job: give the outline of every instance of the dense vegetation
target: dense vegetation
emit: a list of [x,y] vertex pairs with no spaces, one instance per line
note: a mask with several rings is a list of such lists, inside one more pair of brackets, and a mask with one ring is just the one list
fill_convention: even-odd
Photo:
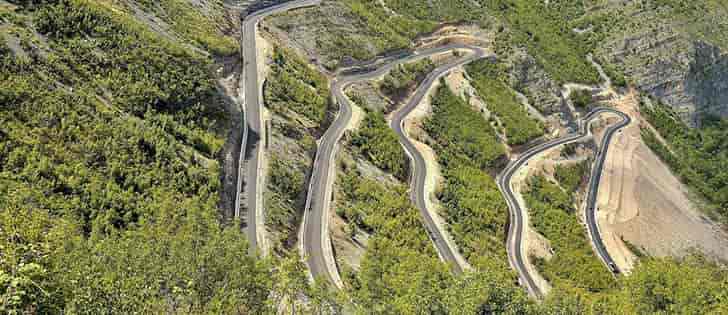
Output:
[[420,34],[430,32],[437,26],[436,21],[418,19],[405,15],[393,14],[384,7],[376,0],[344,0],[340,1],[324,1],[321,5],[291,12],[283,13],[271,19],[269,22],[286,31],[301,27],[301,23],[315,31],[315,41],[312,46],[324,56],[321,61],[326,68],[335,69],[344,59],[368,60],[383,52],[388,51],[410,48],[415,37]]
[[313,68],[291,50],[276,46],[273,50],[272,63],[264,88],[264,104],[272,109],[271,127],[267,134],[269,142],[267,149],[271,158],[264,203],[267,231],[267,235],[273,248],[281,253],[295,244],[297,237],[297,232],[303,210],[307,182],[304,177],[310,173],[316,148],[315,139],[325,130],[332,104],[330,96],[328,81],[320,72]]
[[352,11],[352,12],[360,17],[365,27],[366,32],[375,36],[375,42],[378,46],[384,48],[388,44],[384,43],[388,41],[391,48],[402,48],[409,47],[411,42],[417,35],[431,31],[436,25],[435,21],[422,20],[402,15],[393,15],[385,10],[376,0],[342,0]]
[[496,134],[490,125],[481,114],[473,110],[464,100],[453,93],[444,83],[437,91],[432,100],[433,114],[425,121],[425,128],[428,133],[440,147],[436,151],[440,152],[445,165],[452,161],[459,160],[469,160],[473,166],[483,169],[494,167],[503,156],[506,149],[497,141]]
[[[3,148],[0,160],[7,179],[19,183],[33,183],[34,189],[45,191],[52,203],[47,205],[59,214],[71,215],[82,224],[84,231],[103,234],[138,223],[145,215],[153,213],[157,193],[164,192],[181,200],[198,200],[204,204],[214,203],[219,185],[219,167],[213,159],[223,143],[221,136],[222,121],[219,105],[205,106],[208,102],[215,103],[213,81],[206,69],[208,64],[204,59],[183,53],[177,46],[158,40],[123,15],[116,15],[102,5],[84,1],[61,1],[55,5],[41,7],[36,14],[39,31],[47,35],[51,49],[45,57],[35,49],[29,36],[24,45],[30,52],[30,60],[9,55],[3,55],[1,80],[5,87],[2,94]],[[94,95],[95,91],[104,92],[101,96]]]
[[595,62],[599,63],[603,70],[606,76],[611,79],[613,86],[619,88],[624,88],[628,86],[628,81],[624,73],[619,70],[614,64],[607,63],[603,60],[599,58],[594,58]]
[[397,66],[386,75],[381,84],[381,91],[387,96],[394,99],[396,102],[400,100],[409,92],[429,73],[434,69],[434,63],[429,59],[424,59],[419,61]]
[[511,29],[501,38],[506,39],[517,46],[526,47],[539,63],[552,77],[559,84],[570,82],[595,83],[599,82],[599,75],[595,68],[587,61],[586,56],[592,47],[571,30],[576,26],[577,19],[585,14],[585,3],[581,1],[551,1],[547,2],[524,0],[481,0],[480,2],[492,13],[502,18]]
[[[229,36],[230,30],[238,25],[236,20],[225,15],[222,0],[210,0],[195,4],[185,0],[146,0],[124,1],[105,1],[115,4],[114,9],[135,16],[142,22],[158,24],[153,27],[162,37],[185,44],[185,48],[191,47],[198,52],[207,51],[216,55],[227,56],[238,52],[239,46],[233,36]],[[31,8],[61,2],[57,0],[9,0],[10,3],[14,3]]]
[[[302,208],[301,201],[305,186],[304,177],[306,173],[306,168],[301,162],[294,159],[285,159],[271,152],[267,181],[269,189],[265,192],[266,226],[271,227],[277,231],[285,231],[285,237],[291,237],[291,233],[295,234],[298,228],[299,211],[297,209]],[[272,240],[272,248],[280,250],[292,244],[283,244],[287,239],[273,237],[272,233],[267,234]]]
[[585,160],[572,165],[556,165],[554,173],[554,176],[564,190],[568,193],[575,193],[581,185],[588,179],[589,173],[591,166],[591,160]]
[[176,312],[185,313],[273,313],[273,303],[269,298],[273,291],[284,293],[276,287],[285,280],[282,275],[271,273],[270,262],[247,256],[247,242],[237,229],[222,229],[207,205],[188,201],[181,203],[173,197],[155,201],[156,213],[146,220],[153,221],[122,233],[88,239],[83,235],[81,226],[70,216],[62,217],[49,207],[24,203],[30,198],[43,202],[43,198],[34,191],[34,187],[12,185],[9,192],[3,191],[3,210],[0,214],[0,245],[3,249],[0,262],[0,312],[7,314],[20,313],[59,313],[112,314]]
[[535,118],[531,117],[527,111],[517,98],[513,91],[503,79],[505,76],[505,72],[498,68],[498,64],[488,60],[480,60],[467,65],[468,74],[474,79],[472,83],[478,94],[486,103],[488,108],[498,117],[505,127],[505,133],[509,144],[514,145],[518,145],[526,143],[531,140],[542,135],[544,131],[543,127]]
[[331,105],[331,100],[327,80],[323,75],[309,66],[305,61],[295,54],[280,47],[275,47],[273,55],[273,64],[264,89],[266,105],[276,112],[287,117],[294,113],[303,116],[314,123],[318,128],[326,118],[327,111]]
[[669,149],[664,147],[654,136],[650,137],[651,131],[645,129],[643,133],[645,141],[674,171],[681,179],[707,199],[721,215],[728,215],[728,171],[728,120],[711,117],[707,117],[702,120],[702,126],[696,129],[688,127],[673,113],[665,105],[659,104],[652,107],[640,106],[644,115],[666,141]]
[[[247,242],[237,228],[222,226],[219,215],[220,166],[216,159],[227,127],[209,68],[211,62],[148,30],[145,26],[108,2],[64,0],[38,6],[32,11],[8,12],[18,24],[8,26],[20,39],[25,58],[3,49],[0,61],[0,195],[0,313],[83,313],[92,314],[167,313],[273,313],[277,297],[313,295],[302,269],[294,263],[275,263],[286,268],[272,269],[272,261],[247,257]],[[288,286],[298,279],[304,279],[304,286]],[[28,22],[33,20],[39,35],[35,35]]]
[[408,175],[407,163],[408,159],[402,147],[396,134],[388,125],[382,113],[377,111],[369,111],[358,130],[351,135],[350,143],[366,158],[376,166],[400,179],[406,179]]
[[577,152],[579,145],[578,143],[568,143],[563,146],[561,151],[560,153],[561,157],[565,158],[569,158],[574,156]]
[[347,201],[346,206],[338,209],[343,217],[372,234],[367,243],[367,250],[358,273],[350,273],[345,275],[357,312],[361,314],[426,314],[441,313],[474,314],[479,310],[488,309],[496,313],[525,311],[529,305],[524,292],[515,286],[512,273],[489,261],[481,260],[477,272],[454,278],[448,267],[440,261],[424,228],[419,212],[409,201],[406,186],[382,184],[376,181],[364,178],[354,170],[346,169],[340,185]]
[[591,91],[584,89],[580,89],[571,92],[570,97],[571,101],[577,109],[584,109],[588,107],[592,102],[592,95]]
[[[181,0],[137,0],[136,2],[147,12],[151,13],[161,18],[170,25],[172,30],[190,40],[209,51],[219,55],[230,55],[236,53],[239,48],[238,43],[230,36],[221,36],[220,30],[237,27],[237,23],[234,24],[225,17],[223,13],[223,0],[217,0],[206,1],[198,5],[203,8],[196,8],[192,2]],[[126,2],[125,5],[131,7],[134,2]]]
[[611,275],[595,254],[586,235],[586,231],[578,220],[572,198],[573,194],[569,194],[558,185],[550,182],[544,176],[534,176],[530,181],[528,190],[524,196],[526,201],[533,226],[537,231],[549,240],[555,253],[549,261],[537,260],[536,264],[544,277],[556,286],[562,285],[562,281],[568,286],[587,290],[591,292],[599,292],[614,287],[615,283]]
[[[699,257],[689,256],[679,261],[669,258],[648,258],[641,261],[629,276],[620,278],[616,289],[611,289],[606,292],[595,294],[581,289],[564,287],[555,288],[546,300],[546,306],[551,312],[564,313],[608,314],[694,314],[709,313],[718,314],[728,311],[728,301],[725,292],[728,275],[725,270]],[[571,266],[567,268],[575,269]]]
[[[100,314],[166,313],[273,314],[282,300],[306,296],[306,305],[297,305],[293,312],[320,314],[341,309],[327,289],[309,285],[304,266],[294,251],[278,261],[248,257],[246,241],[238,229],[219,224],[220,167],[217,160],[227,127],[210,70],[211,60],[136,21],[118,1],[61,0],[57,1],[9,1],[24,5],[35,3],[36,9],[13,12],[0,3],[0,209],[0,313],[73,313]],[[432,103],[436,113],[426,125],[442,162],[447,185],[440,194],[455,238],[477,271],[455,278],[437,257],[417,212],[407,200],[406,187],[384,185],[348,169],[342,187],[350,203],[343,209],[345,216],[373,234],[359,274],[347,276],[354,309],[362,314],[487,313],[545,314],[549,313],[670,314],[728,313],[728,277],[725,270],[692,256],[680,261],[646,258],[631,275],[606,286],[597,279],[606,276],[575,268],[542,266],[551,279],[560,283],[542,305],[529,302],[505,263],[503,242],[507,212],[489,172],[497,167],[503,150],[487,122],[448,90],[442,90]],[[693,186],[725,210],[725,122],[708,119],[702,129],[690,130],[659,108],[646,114],[670,143],[660,153]],[[298,59],[278,50],[274,74],[270,83],[279,113],[303,117],[321,125],[329,105],[325,81]],[[180,34],[216,54],[231,54],[236,48],[198,16],[198,8],[189,1],[138,1],[141,7],[160,14]],[[381,47],[404,47],[415,34],[432,29],[435,24],[405,17],[391,17],[376,0],[357,4],[346,1],[366,18],[369,35],[384,38]],[[276,157],[271,162],[271,181],[281,202],[290,202],[301,193],[301,165]],[[416,16],[457,20],[457,10],[472,8],[469,1],[426,1],[444,10],[427,12],[423,1],[385,1],[392,8]],[[546,192],[533,196],[551,214],[567,233],[551,240],[579,244],[566,197]],[[19,38],[25,57],[16,54],[3,42],[7,33]],[[379,116],[371,121],[372,136],[385,135],[386,148],[394,148],[391,137],[383,133]],[[586,253],[565,245],[556,251],[557,256],[575,251],[581,255],[552,262],[580,262]],[[290,207],[270,217],[274,224],[290,226]],[[576,178],[569,169],[559,180],[565,188]],[[315,146],[309,134],[296,137],[308,148]],[[578,77],[581,71],[550,67]],[[327,44],[366,45],[347,41]],[[186,20],[196,25],[185,31]],[[556,229],[547,223],[544,232]]]
[[448,22],[471,21],[478,20],[483,18],[483,13],[477,3],[473,1],[463,0],[443,0],[421,1],[393,0],[385,0],[384,3],[393,11],[419,19],[424,20]]
[[503,146],[497,142],[494,131],[488,122],[459,97],[452,93],[448,87],[443,85],[432,98],[433,115],[425,122],[425,129],[434,142],[433,149],[437,152],[445,180],[445,184],[438,196],[445,209],[444,217],[448,222],[453,236],[466,258],[472,262],[481,257],[496,257],[505,263],[505,248],[503,244],[508,211],[505,202],[494,181],[487,171],[495,168],[498,160],[504,153]]

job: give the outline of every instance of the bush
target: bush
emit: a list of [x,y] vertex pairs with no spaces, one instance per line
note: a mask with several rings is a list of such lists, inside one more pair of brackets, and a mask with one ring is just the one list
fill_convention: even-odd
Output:
[[508,212],[506,204],[496,185],[495,180],[488,174],[487,170],[496,166],[498,160],[504,153],[503,147],[497,140],[490,124],[459,97],[453,94],[444,83],[437,91],[432,100],[433,114],[425,123],[425,129],[434,141],[433,148],[438,154],[439,161],[443,168],[442,173],[445,179],[445,184],[438,196],[445,209],[444,218],[448,223],[454,239],[466,258],[472,263],[484,258],[492,259],[500,263],[502,268],[507,269],[503,244]]
[[326,114],[332,104],[331,104],[327,80],[322,74],[314,70],[297,55],[280,47],[276,47],[274,51],[273,64],[264,90],[266,105],[276,112],[285,115],[291,111],[303,116],[319,126],[325,121]]
[[614,279],[595,254],[590,245],[585,230],[578,220],[572,202],[572,197],[555,184],[548,182],[543,176],[536,176],[530,180],[529,189],[524,196],[526,201],[534,228],[541,234],[549,240],[555,252],[552,258],[541,265],[541,271],[546,279],[555,283],[563,282],[570,286],[586,290],[590,292],[603,292],[616,287]]
[[572,29],[576,21],[585,14],[586,5],[579,1],[568,1],[548,2],[525,0],[486,0],[481,2],[493,14],[502,18],[510,27],[510,31],[506,39],[515,46],[526,47],[528,51],[559,85],[569,82],[579,82],[589,84],[597,84],[600,80],[599,75],[595,68],[585,59],[592,46],[573,34]]
[[407,162],[408,158],[399,142],[399,138],[387,124],[383,114],[380,112],[368,112],[359,130],[352,134],[350,142],[359,152],[376,166],[383,170],[393,174],[398,178],[403,180],[407,178],[408,174]]
[[423,225],[419,210],[413,207],[406,192],[408,187],[400,185],[384,185],[354,172],[348,172],[341,177],[345,218],[350,221],[354,219],[359,227],[372,233],[368,240],[366,252],[363,256],[358,274],[344,274],[350,285],[350,292],[358,313],[381,314],[459,313],[472,314],[484,308],[504,312],[509,311],[524,312],[530,304],[522,290],[515,285],[514,277],[505,264],[482,258],[473,261],[478,271],[458,276],[453,275],[446,264],[440,261]]
[[588,178],[591,165],[591,160],[586,160],[570,166],[557,165],[555,168],[555,177],[567,193],[574,193],[578,190],[580,186],[584,184]]
[[417,84],[429,73],[433,70],[435,66],[430,59],[424,59],[419,61],[395,67],[384,79],[381,85],[381,89],[385,95],[398,101]]
[[572,103],[573,103],[575,107],[583,109],[587,108],[592,102],[592,96],[591,91],[587,90],[577,90],[572,92],[570,95],[570,99]]
[[495,132],[483,116],[473,110],[464,100],[452,93],[444,83],[437,91],[432,100],[433,114],[425,122],[424,127],[427,132],[437,143],[436,151],[440,153],[441,160],[445,166],[456,160],[468,160],[469,164],[481,169],[495,167],[497,163],[505,154],[505,149],[497,140]]
[[487,60],[479,60],[467,66],[468,73],[473,79],[473,84],[479,95],[485,102],[490,110],[504,123],[505,131],[509,144],[516,145],[524,144],[533,139],[543,135],[544,129],[540,122],[531,116],[517,98],[515,94],[510,87],[504,82],[506,74],[499,69],[497,64]]

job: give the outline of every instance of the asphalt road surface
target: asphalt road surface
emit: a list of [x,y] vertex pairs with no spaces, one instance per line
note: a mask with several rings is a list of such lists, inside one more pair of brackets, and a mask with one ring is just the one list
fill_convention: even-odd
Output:
[[240,163],[240,171],[237,185],[235,205],[235,218],[241,218],[241,203],[245,200],[244,206],[247,210],[243,221],[245,232],[249,241],[249,250],[252,255],[258,250],[258,244],[259,224],[263,223],[262,212],[262,189],[261,185],[263,176],[260,172],[260,158],[263,153],[262,140],[264,134],[262,128],[262,91],[257,68],[257,51],[256,34],[258,23],[267,16],[293,9],[320,4],[321,0],[304,0],[288,2],[257,11],[246,17],[243,22],[242,39],[244,93],[244,108],[245,118],[243,142],[241,146]]
[[[313,168],[313,173],[309,187],[301,237],[302,252],[314,278],[329,281],[341,288],[341,281],[334,259],[330,242],[328,236],[328,212],[332,194],[332,188],[336,171],[334,158],[337,144],[352,117],[352,106],[343,90],[349,85],[356,82],[370,80],[382,75],[398,65],[456,49],[474,50],[475,54],[440,67],[430,73],[408,105],[409,113],[424,96],[429,86],[438,78],[451,69],[458,66],[484,56],[482,50],[459,44],[452,44],[441,47],[418,51],[368,72],[339,77],[333,80],[331,90],[334,98],[340,108],[339,113],[320,141]],[[427,212],[423,211],[428,229],[432,235],[436,235],[435,240],[438,250],[448,261],[455,261],[452,249],[448,248]],[[424,175],[418,173],[421,178],[418,182],[420,188],[412,191],[419,191],[419,196],[423,196]],[[419,209],[424,209],[424,199],[420,198],[422,205]],[[424,164],[420,164],[419,169],[424,170]]]
[[[402,120],[422,101],[431,85],[451,69],[485,56],[482,50],[469,46],[454,44],[413,53],[370,72],[336,78],[332,84],[332,94],[340,108],[338,116],[321,139],[314,163],[314,170],[309,187],[301,236],[302,252],[314,278],[327,280],[339,286],[341,282],[328,238],[328,210],[331,199],[335,172],[333,168],[336,146],[352,116],[351,105],[342,91],[349,85],[355,82],[374,79],[397,65],[454,49],[466,49],[475,52],[464,58],[439,67],[429,74],[406,106],[396,113],[391,124],[414,163],[413,168],[411,198],[420,210],[429,233],[442,259],[451,263],[456,273],[463,271],[455,259],[455,250],[448,245],[425,207],[424,181],[426,177],[424,159],[404,134]],[[316,5],[322,0],[303,0],[289,2],[260,10],[246,17],[243,23],[243,65],[245,124],[240,157],[241,173],[238,177],[238,186],[235,207],[235,217],[240,219],[243,197],[245,201],[246,216],[244,222],[252,254],[258,250],[258,226],[262,221],[262,210],[260,157],[263,153],[263,137],[261,109],[262,92],[257,69],[256,33],[258,22],[267,16],[297,8]],[[601,239],[596,221],[595,205],[601,173],[612,136],[631,121],[627,115],[609,108],[599,108],[591,112],[584,120],[579,134],[570,135],[537,146],[527,151],[508,165],[499,178],[498,185],[505,196],[511,213],[507,244],[510,264],[518,271],[521,281],[531,294],[538,297],[542,295],[525,266],[522,253],[523,221],[523,210],[514,197],[510,184],[512,175],[531,158],[541,152],[562,144],[579,141],[588,135],[588,125],[598,113],[611,112],[621,116],[622,121],[608,129],[602,142],[592,173],[587,200],[586,216],[591,238],[598,255],[613,272],[618,272]]]
[[595,108],[580,122],[580,129],[578,134],[573,134],[538,145],[528,150],[516,159],[508,164],[499,177],[498,186],[505,197],[511,213],[507,242],[509,262],[513,268],[517,270],[521,284],[525,286],[530,294],[536,297],[542,297],[543,293],[535,283],[525,264],[522,251],[523,225],[523,209],[515,197],[511,187],[512,176],[533,157],[542,152],[557,146],[582,140],[590,135],[589,126],[593,119],[602,113],[613,113],[619,115],[622,119],[619,123],[609,127],[602,141],[592,173],[587,199],[586,216],[591,240],[599,256],[612,272],[618,272],[611,257],[607,251],[603,243],[597,227],[595,211],[595,202],[604,161],[606,157],[608,147],[614,134],[631,122],[630,118],[622,112],[609,108]]
[[434,221],[430,211],[427,210],[425,201],[427,197],[425,192],[426,170],[427,172],[425,161],[422,155],[416,148],[413,142],[409,139],[404,130],[404,120],[421,102],[434,82],[452,69],[481,58],[485,57],[485,52],[481,48],[471,47],[472,54],[468,56],[441,66],[437,68],[427,76],[404,107],[394,113],[390,126],[398,136],[401,143],[411,160],[413,166],[411,175],[410,192],[410,197],[420,211],[429,235],[435,246],[442,260],[450,264],[454,272],[458,274],[463,273],[463,266],[460,265],[456,257],[456,249],[451,247],[445,239],[443,232],[437,226]]

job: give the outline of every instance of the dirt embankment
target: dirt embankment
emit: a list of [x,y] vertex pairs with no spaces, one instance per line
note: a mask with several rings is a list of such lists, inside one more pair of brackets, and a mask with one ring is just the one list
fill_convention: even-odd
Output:
[[661,256],[683,256],[692,249],[696,249],[708,256],[728,261],[728,236],[717,223],[713,222],[698,210],[691,200],[687,189],[669,169],[643,142],[640,135],[640,125],[647,125],[638,112],[638,100],[633,93],[614,102],[615,107],[631,116],[634,122],[621,133],[614,136],[605,164],[597,201],[599,226],[605,242],[611,253],[623,251],[625,246],[623,239],[642,249],[650,255]]

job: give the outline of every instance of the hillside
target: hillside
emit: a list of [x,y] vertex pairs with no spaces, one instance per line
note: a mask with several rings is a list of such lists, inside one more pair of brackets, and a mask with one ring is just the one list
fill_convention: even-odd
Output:
[[[239,44],[235,36],[239,22],[216,1],[198,3],[197,7],[185,1],[135,2],[70,0],[66,1],[36,1],[0,2],[0,156],[0,313],[125,313],[194,312],[199,313],[268,312],[270,291],[277,286],[268,261],[259,261],[246,255],[246,241],[234,226],[224,224],[223,166],[235,143],[234,131],[240,133],[240,110],[236,102],[234,71]],[[232,79],[232,89],[222,85]]]
[[[285,0],[0,0],[0,313],[15,314],[282,314],[728,314],[728,231],[728,53],[728,6],[720,0],[582,0],[325,0],[264,18],[253,39],[241,36],[242,18]],[[261,85],[263,134],[260,190],[268,255],[251,254],[235,208],[241,165],[241,144],[248,140],[245,126],[246,84]],[[314,274],[303,249],[307,215],[320,200],[331,201],[320,240],[330,240],[333,262],[343,281],[341,289]],[[513,263],[514,206],[500,184],[510,167],[522,168],[513,179],[526,235],[521,246],[527,270]],[[332,152],[331,173],[320,172],[326,146],[347,105],[336,96],[336,81],[377,72],[342,87],[342,95],[355,106]],[[391,123],[402,108],[423,96],[401,126],[425,160],[425,187],[417,186],[417,161]],[[635,121],[615,134],[613,145],[601,146],[618,119],[607,115],[584,127],[584,118],[600,106],[621,110]],[[585,217],[596,210],[600,232],[619,264],[612,266],[598,252]],[[575,144],[555,145],[522,166],[513,163],[533,150],[578,132],[582,128],[591,134]],[[441,240],[468,265],[461,272],[442,255]],[[588,203],[594,169],[602,174],[596,203]],[[242,69],[252,63],[260,72],[260,82],[245,82]],[[255,41],[259,60],[241,60],[241,48]],[[523,273],[536,273],[543,292],[530,292]],[[413,191],[425,190],[427,209],[420,209]],[[604,170],[594,166],[601,152],[607,152]],[[435,217],[438,233],[431,231],[425,212]],[[483,54],[466,64],[455,63],[478,54]]]

